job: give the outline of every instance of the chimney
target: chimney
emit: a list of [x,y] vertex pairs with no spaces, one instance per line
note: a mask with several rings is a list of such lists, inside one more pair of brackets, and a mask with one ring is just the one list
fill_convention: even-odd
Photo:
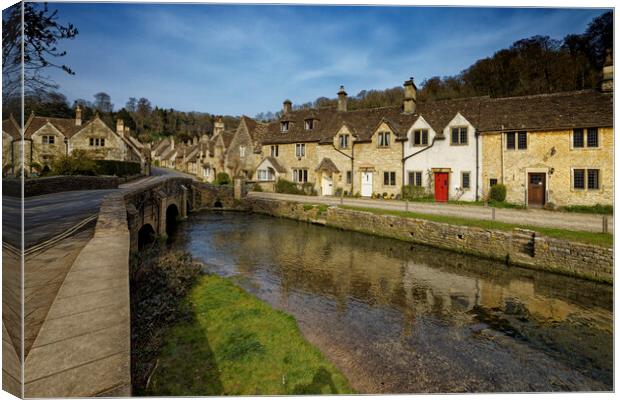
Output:
[[80,106],[78,104],[76,108],[75,121],[75,125],[77,126],[81,126],[82,124],[82,110]]
[[214,136],[218,134],[219,134],[225,130],[225,125],[222,116],[217,116],[214,125],[214,130],[213,132]]
[[125,132],[124,125],[124,120],[120,118],[117,119],[116,127],[116,131],[121,137],[124,136]]
[[603,79],[601,85],[601,92],[613,92],[613,58],[610,49],[607,49],[606,57],[603,69]]
[[127,126],[125,126],[124,129],[124,135],[126,136],[130,136],[130,128]]
[[292,103],[290,100],[286,99],[283,103],[283,114],[286,114],[291,112],[292,108]]
[[417,98],[417,88],[414,83],[412,76],[410,79],[404,82],[404,94],[403,107],[404,113],[411,114],[415,113]]
[[344,86],[340,86],[340,89],[338,93],[338,111],[341,112],[346,112],[347,110],[347,94],[344,88]]
[[174,150],[175,146],[175,140],[173,135],[171,138],[171,149]]

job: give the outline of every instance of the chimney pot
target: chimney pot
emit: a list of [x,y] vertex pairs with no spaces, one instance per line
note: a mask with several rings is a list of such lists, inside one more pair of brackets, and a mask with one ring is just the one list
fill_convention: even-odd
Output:
[[283,113],[286,114],[291,112],[292,108],[292,103],[290,100],[286,99],[283,103]]
[[345,90],[343,85],[341,85],[340,88],[339,92],[337,93],[338,97],[338,111],[341,112],[346,112],[348,103],[347,94]]
[[117,119],[116,129],[117,135],[118,133],[121,137],[124,136],[125,132],[124,124],[124,120],[120,118]]
[[613,73],[614,69],[613,64],[613,58],[611,54],[611,50],[607,49],[606,53],[606,57],[603,69],[603,78],[601,84],[601,91],[606,92],[613,92]]

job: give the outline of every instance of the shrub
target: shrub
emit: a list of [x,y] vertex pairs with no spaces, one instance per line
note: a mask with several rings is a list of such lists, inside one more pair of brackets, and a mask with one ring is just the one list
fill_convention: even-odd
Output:
[[219,173],[218,173],[215,180],[215,184],[220,185],[227,185],[231,183],[230,176],[225,172],[221,172]]
[[433,196],[427,192],[426,188],[420,186],[404,185],[402,189],[402,198],[405,200],[416,201],[425,200],[429,200],[433,199]]
[[292,194],[304,194],[303,191],[298,188],[296,184],[292,182],[285,179],[279,178],[276,183],[275,186],[275,192],[279,193]]
[[385,199],[389,198],[388,197],[388,193],[387,192],[383,192],[382,194],[382,198]]
[[52,166],[51,168],[54,175],[97,175],[98,171],[96,162],[90,158],[88,152],[81,150],[74,150],[71,155],[65,155],[55,158],[52,162]]
[[99,175],[112,175],[120,177],[123,177],[131,175],[136,175],[141,173],[141,167],[140,163],[135,162],[131,162],[112,160],[96,160],[97,170]]
[[343,189],[339,187],[335,191],[335,196],[338,196],[339,197],[343,195]]
[[501,184],[497,184],[493,186],[492,186],[490,190],[489,197],[490,200],[498,202],[503,202],[505,199],[507,190],[505,185]]
[[252,191],[257,192],[263,192],[263,190],[260,184],[257,183],[253,185],[252,190]]
[[302,184],[302,193],[300,194],[304,194],[314,196],[318,195],[318,193],[314,187],[313,183],[309,182],[306,182]]
[[588,213],[599,214],[606,214],[610,215],[613,214],[613,205],[605,205],[598,203],[592,206],[581,205],[565,206],[559,208],[563,211],[570,212]]

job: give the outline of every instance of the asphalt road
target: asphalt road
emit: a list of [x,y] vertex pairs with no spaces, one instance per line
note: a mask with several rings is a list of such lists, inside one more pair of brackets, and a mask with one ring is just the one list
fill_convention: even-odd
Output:
[[[62,192],[46,195],[29,197],[24,200],[24,233],[26,249],[66,231],[82,221],[98,212],[102,199],[107,195],[117,190],[124,191],[134,189],[142,185],[173,176],[192,177],[190,175],[179,172],[161,168],[153,168],[151,176],[120,185],[119,189],[94,190]],[[2,201],[3,219],[3,241],[17,248],[20,248],[20,232],[21,216],[20,199],[3,195]]]
[[[583,231],[602,232],[602,216],[593,214],[570,213],[554,211],[525,209],[505,209],[495,208],[495,220],[515,224],[565,229]],[[403,211],[407,208],[411,212],[486,220],[491,220],[493,216],[492,208],[472,205],[460,205],[414,202],[410,202],[407,206],[404,201],[363,199],[359,198],[343,198],[343,205]],[[317,197],[261,192],[250,192],[249,196],[297,201],[307,203],[317,203],[333,205],[340,204],[340,197]],[[609,215],[608,220],[609,233],[613,233],[613,217]]]

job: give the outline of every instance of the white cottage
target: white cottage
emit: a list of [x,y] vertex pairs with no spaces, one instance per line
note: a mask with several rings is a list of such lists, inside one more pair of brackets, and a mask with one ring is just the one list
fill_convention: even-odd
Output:
[[475,201],[481,198],[482,191],[481,178],[481,142],[473,122],[477,120],[480,103],[486,98],[470,98],[470,99],[438,101],[420,103],[414,112],[419,116],[407,132],[407,139],[404,143],[403,160],[405,184],[420,188],[434,197],[435,201],[442,202],[453,200]]

